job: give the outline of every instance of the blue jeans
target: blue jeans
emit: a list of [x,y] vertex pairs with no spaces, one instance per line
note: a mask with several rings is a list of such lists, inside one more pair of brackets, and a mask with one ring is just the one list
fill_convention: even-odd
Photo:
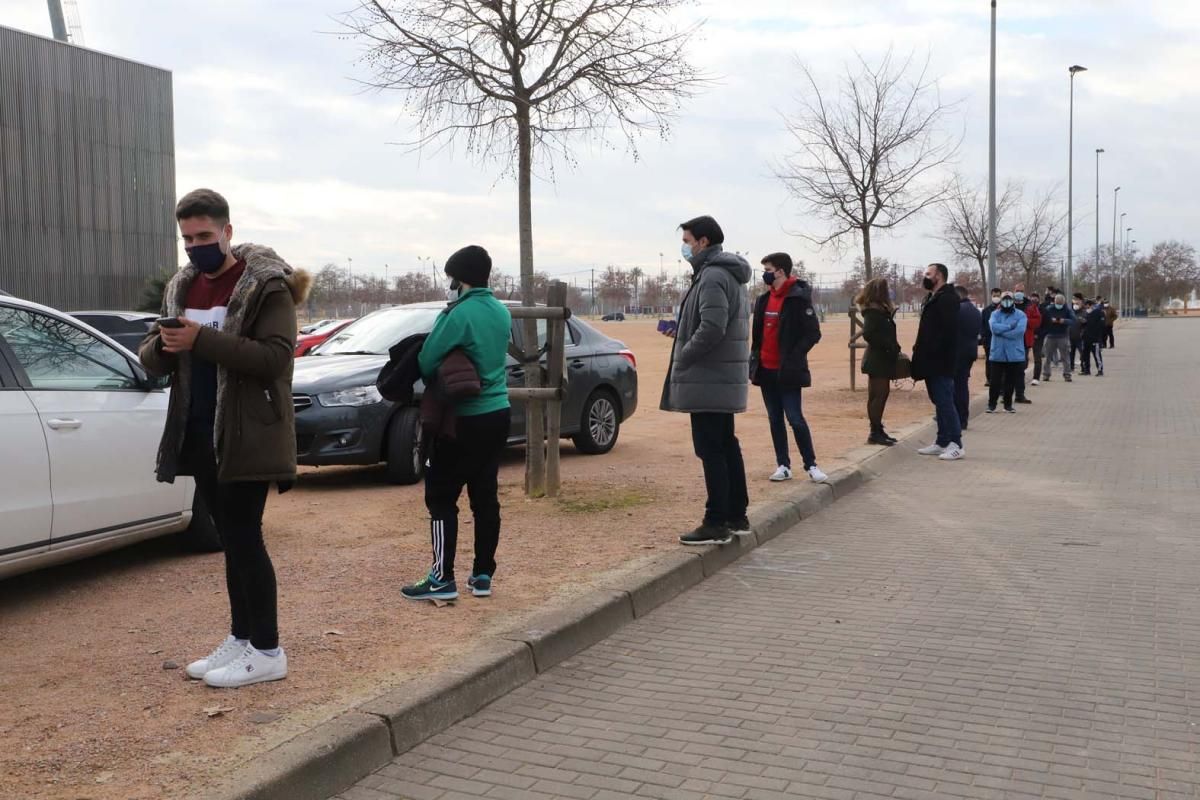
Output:
[[970,391],[969,384],[974,361],[964,361],[959,367],[954,379],[954,389],[955,405],[960,421],[960,426],[965,429],[968,425],[969,419]]
[[791,467],[788,438],[785,422],[791,426],[806,470],[817,464],[810,430],[802,412],[801,389],[786,389],[778,384],[778,371],[760,368],[758,372],[758,380],[768,415],[772,439],[778,465]]
[[955,388],[955,381],[953,376],[929,376],[925,380],[928,395],[935,408],[937,419],[937,434],[936,445],[947,448],[951,443],[962,446],[962,434],[959,416],[954,400]]

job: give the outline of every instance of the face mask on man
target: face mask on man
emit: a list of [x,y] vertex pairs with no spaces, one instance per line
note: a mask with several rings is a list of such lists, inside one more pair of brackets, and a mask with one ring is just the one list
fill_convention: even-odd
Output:
[[1073,305],[1073,309],[1077,311],[1081,309],[1081,305],[1078,303],[1074,303]]
[[1006,298],[1001,301],[1001,305],[1003,309],[1008,310],[1012,310],[1014,306],[1014,301],[1010,298]]
[[226,259],[226,254],[222,249],[219,239],[217,242],[185,248],[190,262],[201,272],[205,274],[212,274],[220,270]]
[[922,284],[923,288],[927,291],[933,291],[934,287],[934,282],[932,278],[927,276],[923,278]]
[[773,286],[776,279],[776,273],[773,271],[764,271],[762,274],[762,278],[765,284],[769,286]]
[[1016,302],[1020,302],[1024,300],[1024,292],[1019,291],[1014,294]]
[[1056,311],[1060,311],[1063,309],[1064,305],[1057,302],[1053,304],[1053,306]]
[[993,306],[1001,303],[1001,295],[993,295],[991,299]]
[[461,282],[457,279],[453,279],[446,293],[447,301],[452,302],[457,301],[461,295]]
[[681,244],[681,254],[684,260],[690,261],[693,255],[692,247],[686,243]]

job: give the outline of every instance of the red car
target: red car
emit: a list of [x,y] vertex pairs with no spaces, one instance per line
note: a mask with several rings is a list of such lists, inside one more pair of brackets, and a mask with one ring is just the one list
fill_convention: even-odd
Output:
[[305,356],[314,348],[321,344],[354,321],[353,319],[344,319],[340,320],[333,320],[317,328],[310,333],[297,336],[294,353],[295,357]]

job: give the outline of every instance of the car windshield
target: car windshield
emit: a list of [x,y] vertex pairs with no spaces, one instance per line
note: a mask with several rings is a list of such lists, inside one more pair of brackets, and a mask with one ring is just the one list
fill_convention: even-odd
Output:
[[390,348],[410,335],[429,332],[442,308],[395,308],[374,312],[354,322],[314,350],[313,355],[362,354],[387,355]]
[[318,325],[310,331],[308,335],[318,335],[326,333],[336,328],[340,325],[344,324],[347,320],[330,320]]

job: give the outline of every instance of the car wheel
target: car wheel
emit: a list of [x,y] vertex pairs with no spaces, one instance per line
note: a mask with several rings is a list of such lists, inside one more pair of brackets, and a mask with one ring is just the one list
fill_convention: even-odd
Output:
[[199,491],[194,491],[192,507],[192,517],[189,527],[178,534],[182,545],[186,549],[193,552],[217,552],[223,549],[215,522],[204,500]]
[[396,413],[389,428],[387,443],[387,476],[390,483],[406,485],[417,483],[424,475],[425,466],[421,456],[422,435],[419,409],[407,406]]
[[615,445],[619,436],[620,426],[620,416],[615,395],[605,389],[598,389],[589,396],[583,407],[580,429],[572,438],[578,450],[583,453],[597,455],[609,452]]

